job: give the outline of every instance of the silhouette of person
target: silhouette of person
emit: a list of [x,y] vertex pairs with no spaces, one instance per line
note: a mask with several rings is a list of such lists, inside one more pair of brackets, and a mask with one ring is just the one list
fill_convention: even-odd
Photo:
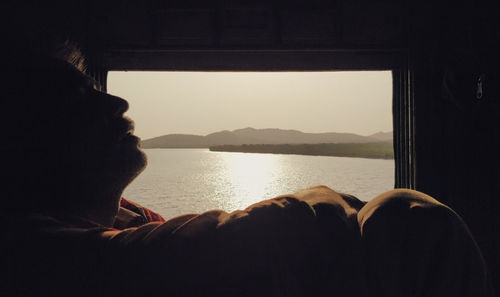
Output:
[[136,204],[120,201],[123,190],[145,167],[146,159],[133,132],[133,123],[123,116],[129,106],[125,100],[96,90],[94,81],[83,72],[83,58],[75,47],[62,41],[38,47],[26,46],[11,53],[3,70],[9,75],[3,83],[2,118],[3,136],[1,177],[6,185],[0,188],[2,200],[2,261],[8,274],[0,290],[8,296],[239,296],[486,296],[489,290],[486,271],[480,252],[462,220],[450,209],[427,195],[411,190],[393,190],[365,203],[352,196],[321,186],[263,201],[233,213],[215,210],[199,214],[187,214],[167,221]]

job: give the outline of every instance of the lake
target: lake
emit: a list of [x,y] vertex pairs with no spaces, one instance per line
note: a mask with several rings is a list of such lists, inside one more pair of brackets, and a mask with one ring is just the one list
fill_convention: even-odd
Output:
[[377,195],[394,187],[394,160],[317,156],[212,152],[207,149],[143,149],[148,157],[148,167],[125,191],[123,196],[155,211],[168,218],[187,213],[198,213],[213,209],[220,209],[228,211],[244,208],[253,203],[279,195],[291,193],[301,189],[320,184],[329,186],[337,191],[352,194],[363,200],[368,201]]

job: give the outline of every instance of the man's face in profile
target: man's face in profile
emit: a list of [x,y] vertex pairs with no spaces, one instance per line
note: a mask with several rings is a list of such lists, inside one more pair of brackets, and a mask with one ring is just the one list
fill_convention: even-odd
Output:
[[144,154],[138,147],[140,139],[133,135],[134,123],[123,115],[128,110],[128,103],[122,99],[96,90],[94,81],[70,65],[58,60],[52,69],[48,80],[42,79],[42,87],[41,98],[35,98],[29,107],[38,106],[39,110],[34,110],[32,119],[44,115],[33,123],[39,121],[45,128],[44,135],[40,142],[52,147],[54,166],[63,165],[57,174],[68,178],[72,188],[86,192],[95,189],[105,191],[107,187],[113,187],[117,191],[121,190],[143,170],[146,164],[146,159]]
[[[75,69],[69,69],[73,71],[74,81],[75,99],[67,110],[68,120],[75,131],[72,141],[71,151],[76,162],[91,175],[97,176],[112,183],[127,184],[138,174],[142,171],[146,164],[146,159],[144,154],[138,147],[140,139],[134,135],[134,123],[124,115],[129,106],[125,100],[96,90],[95,82]],[[79,157],[85,164],[78,162]]]

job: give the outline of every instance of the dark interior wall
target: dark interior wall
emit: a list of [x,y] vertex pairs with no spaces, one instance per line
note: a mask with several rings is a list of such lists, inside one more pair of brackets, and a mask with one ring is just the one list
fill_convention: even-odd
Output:
[[[394,50],[400,48],[405,29],[403,16],[399,13],[406,7],[402,1],[388,1],[294,0],[287,1],[281,0],[268,1],[260,0],[216,0],[198,1],[108,1],[104,4],[99,4],[88,20],[88,26],[96,33],[86,37],[106,55],[104,60],[109,68],[125,68],[159,69],[169,66],[170,53],[192,51],[226,51],[293,50],[338,50],[355,49],[359,50],[376,49]],[[240,65],[245,64],[244,57],[239,60]],[[306,58],[301,65],[308,65]],[[216,61],[217,57],[213,57],[210,62]],[[231,66],[238,68],[238,62]]]
[[129,48],[169,48],[176,47],[191,48],[258,47],[319,47],[359,45],[394,44],[402,31],[400,11],[403,4],[399,1],[384,1],[296,0],[284,1],[244,0],[170,1],[110,1],[98,7],[100,12],[89,20],[90,24],[104,30],[105,37],[101,41],[116,48],[125,45]]
[[[498,20],[500,16],[492,3],[463,1],[450,4],[433,5],[432,10],[419,5],[414,5],[415,18],[410,22],[412,29],[409,46],[411,67],[415,77],[415,94],[416,188],[432,195],[450,206],[462,216],[469,226],[483,252],[492,273],[492,277],[499,293],[500,275],[500,232],[498,220],[500,205],[498,198],[499,184],[499,161],[497,155],[497,146],[500,141],[499,123],[500,117],[500,81],[499,60],[497,52],[500,43]],[[482,95],[478,94],[479,85],[482,85]],[[477,84],[480,76],[482,83]]]
[[[453,53],[460,58],[445,62],[447,58],[425,55],[419,55],[413,58],[419,66],[414,67],[416,79],[415,111],[416,125],[416,188],[433,196],[450,206],[464,218],[482,249],[498,284],[500,280],[498,273],[499,265],[498,261],[500,248],[498,215],[500,204],[498,200],[499,178],[497,149],[499,141],[499,97],[496,89],[500,83],[497,69],[484,70],[479,66],[468,67],[464,65],[470,56]],[[485,78],[483,98],[479,100],[475,98],[474,90],[476,86],[475,78],[480,72]],[[447,79],[450,86],[442,86]]]

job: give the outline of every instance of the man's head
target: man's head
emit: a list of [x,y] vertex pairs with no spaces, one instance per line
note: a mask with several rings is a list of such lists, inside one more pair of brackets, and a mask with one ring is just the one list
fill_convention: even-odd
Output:
[[45,52],[25,51],[22,56],[18,53],[8,62],[6,68],[10,75],[4,83],[2,99],[0,105],[3,112],[1,122],[5,137],[0,151],[5,167],[1,174],[3,180],[8,182],[9,186],[3,190],[2,199],[17,210],[24,209],[61,212],[70,211],[85,216],[89,213],[109,212],[116,211],[118,200],[124,188],[142,171],[146,164],[145,156],[138,148],[139,139],[133,135],[133,123],[122,115],[128,110],[128,103],[123,99],[97,91],[93,80],[82,72],[83,60],[77,49],[65,43],[60,43],[55,46],[51,45]]

